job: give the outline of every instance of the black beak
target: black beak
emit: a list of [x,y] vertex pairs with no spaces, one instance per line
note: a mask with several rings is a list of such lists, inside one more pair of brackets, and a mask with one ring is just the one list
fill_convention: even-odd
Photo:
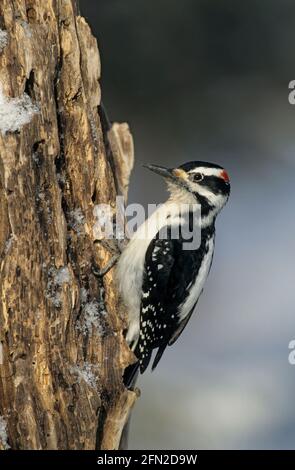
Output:
[[171,179],[175,181],[176,179],[175,175],[173,173],[173,169],[170,169],[156,165],[143,165],[143,167],[144,167],[165,178],[167,178]]

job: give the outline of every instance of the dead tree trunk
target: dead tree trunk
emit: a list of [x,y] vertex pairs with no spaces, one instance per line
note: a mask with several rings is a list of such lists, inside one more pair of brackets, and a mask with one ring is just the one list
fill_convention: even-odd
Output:
[[94,276],[92,268],[95,263],[102,269],[113,255],[112,250],[102,243],[95,243],[96,205],[106,202],[114,209],[116,196],[120,191],[126,195],[133,158],[132,138],[126,124],[114,125],[110,131],[101,123],[100,64],[97,43],[84,19],[78,14],[75,0],[1,0],[0,11],[0,364],[0,448],[27,449],[118,449],[122,431],[136,397],[135,393],[125,389],[122,382],[122,372],[133,358],[123,338],[125,314],[119,306],[113,269],[99,280]]

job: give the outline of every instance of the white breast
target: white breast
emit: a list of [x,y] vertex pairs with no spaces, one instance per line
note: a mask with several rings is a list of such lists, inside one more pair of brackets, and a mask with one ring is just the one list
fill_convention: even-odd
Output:
[[[167,224],[167,215],[170,214],[169,224],[180,224],[179,211],[175,204],[169,206],[167,203],[158,208],[138,229],[132,237],[120,258],[117,268],[117,277],[119,290],[123,300],[128,310],[129,327],[126,339],[129,344],[136,341],[139,331],[139,323],[142,286],[145,257],[147,249],[151,241],[156,235],[159,230]],[[172,214],[175,209],[175,215]]]

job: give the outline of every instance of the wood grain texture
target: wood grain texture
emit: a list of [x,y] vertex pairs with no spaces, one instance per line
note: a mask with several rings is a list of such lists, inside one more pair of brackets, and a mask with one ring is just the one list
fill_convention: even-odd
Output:
[[0,4],[0,30],[7,32],[7,43],[0,51],[0,86],[6,98],[21,97],[25,92],[38,110],[27,123],[14,132],[0,133],[0,339],[4,362],[0,366],[0,414],[6,425],[7,441],[0,435],[0,448],[27,449],[114,449],[118,447],[122,431],[137,395],[122,385],[122,371],[133,359],[123,337],[126,312],[120,307],[112,269],[100,282],[92,273],[93,262],[103,269],[113,254],[102,244],[95,244],[93,229],[95,224],[94,205],[109,202],[114,208],[119,179],[126,199],[129,176],[133,163],[133,143],[127,124],[119,126],[119,141],[112,133],[112,148],[122,149],[122,141],[129,160],[132,164],[121,170],[120,158],[116,158],[116,176],[105,147],[106,136],[101,124],[98,110],[101,98],[100,80],[100,62],[97,43],[84,19],[78,15],[76,2],[68,0],[2,0]]

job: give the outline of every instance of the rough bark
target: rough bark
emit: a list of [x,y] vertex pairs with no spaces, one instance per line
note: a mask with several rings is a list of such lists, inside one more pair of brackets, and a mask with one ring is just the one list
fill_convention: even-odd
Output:
[[114,209],[116,195],[120,192],[127,197],[129,175],[133,164],[132,139],[127,124],[115,125],[109,130],[101,123],[100,63],[97,43],[84,19],[78,15],[76,2],[69,0],[0,0],[0,85],[7,104],[17,103],[10,98],[19,98],[18,105],[30,102],[34,108],[27,123],[0,131],[0,337],[2,356],[0,371],[0,448],[27,449],[118,449],[122,431],[136,398],[136,393],[125,389],[122,382],[123,369],[134,359],[124,340],[125,313],[119,304],[113,269],[100,280],[92,273],[94,263],[102,269],[113,256],[111,248],[95,241],[94,227],[96,223],[94,208],[99,203],[111,204]]

